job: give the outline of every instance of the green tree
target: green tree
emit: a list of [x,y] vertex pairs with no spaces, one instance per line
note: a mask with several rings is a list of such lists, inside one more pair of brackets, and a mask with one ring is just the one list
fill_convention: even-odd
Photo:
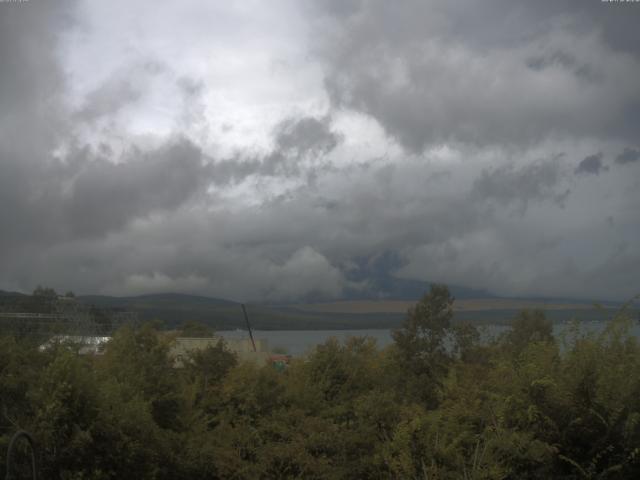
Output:
[[195,321],[184,321],[180,327],[180,335],[184,337],[190,337],[201,338],[212,337],[214,332],[210,327],[202,323]]
[[[195,385],[196,390],[195,403],[206,400],[207,396],[214,395],[218,392],[223,379],[233,367],[237,365],[237,355],[227,349],[224,340],[220,339],[215,345],[211,345],[203,349],[195,350],[189,354],[184,367],[189,377],[191,384]],[[213,392],[209,391],[213,388]]]
[[130,396],[142,395],[145,400],[149,402],[154,420],[163,428],[179,429],[178,421],[182,398],[177,371],[174,367],[173,361],[168,355],[173,338],[159,333],[152,325],[147,324],[136,330],[128,326],[120,329],[106,347],[105,354],[100,360],[103,374],[119,382],[121,386],[130,392]]
[[524,310],[512,321],[510,330],[504,335],[504,342],[513,353],[517,354],[523,351],[526,346],[533,342],[546,342],[553,343],[555,340],[553,336],[553,327],[551,322],[547,320],[543,311],[539,310]]
[[34,290],[32,294],[35,297],[53,298],[57,298],[57,292],[52,288],[48,287],[44,287],[40,285],[38,285]]
[[417,398],[430,407],[436,407],[438,400],[438,393],[445,377],[451,360],[450,350],[446,349],[449,341],[449,349],[453,348],[454,334],[451,323],[453,315],[453,304],[454,300],[446,286],[433,284],[429,292],[413,307],[409,310],[407,318],[401,328],[394,330],[392,334],[395,344],[399,366],[399,372],[405,372],[404,376],[399,374],[400,387],[405,393]]

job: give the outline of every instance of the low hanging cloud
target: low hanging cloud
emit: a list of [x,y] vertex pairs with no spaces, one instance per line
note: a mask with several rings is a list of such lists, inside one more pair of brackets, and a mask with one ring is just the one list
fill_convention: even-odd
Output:
[[625,148],[624,151],[617,156],[615,161],[619,164],[628,164],[636,162],[640,160],[640,150],[629,148]]
[[574,172],[577,174],[591,174],[598,175],[602,172],[605,172],[609,170],[609,167],[604,165],[602,160],[604,155],[600,152],[595,154],[587,156],[579,163]]

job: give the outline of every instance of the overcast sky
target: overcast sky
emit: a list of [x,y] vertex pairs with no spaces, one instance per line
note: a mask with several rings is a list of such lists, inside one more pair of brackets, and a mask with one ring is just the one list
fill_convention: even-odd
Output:
[[30,291],[39,283],[64,291],[125,295],[158,292],[185,292],[240,300],[275,301],[341,297],[347,291],[375,294],[376,276],[445,282],[512,296],[545,296],[625,300],[640,290],[640,3],[609,3],[598,0],[564,1],[334,1],[260,0],[231,2],[181,1],[38,2],[0,2],[0,289]]

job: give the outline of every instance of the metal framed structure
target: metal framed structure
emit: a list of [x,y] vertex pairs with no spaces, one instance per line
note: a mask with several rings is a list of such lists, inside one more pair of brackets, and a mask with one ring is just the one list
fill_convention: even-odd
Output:
[[95,337],[110,336],[119,328],[125,325],[138,325],[138,320],[136,312],[113,309],[102,309],[82,303],[73,298],[63,297],[47,297],[43,298],[20,296],[5,296],[0,297],[0,331],[20,336],[36,336],[69,335],[85,337]]

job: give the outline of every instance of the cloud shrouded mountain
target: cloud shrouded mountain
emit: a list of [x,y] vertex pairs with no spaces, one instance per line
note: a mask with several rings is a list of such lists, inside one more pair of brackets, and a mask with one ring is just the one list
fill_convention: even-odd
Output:
[[534,5],[529,2],[329,2],[250,2],[228,5],[197,1],[154,3],[32,2],[0,4],[0,80],[0,289],[30,291],[39,283],[86,293],[135,294],[173,291],[244,300],[287,300],[395,295],[398,285],[415,286],[415,281],[441,281],[506,295],[562,296],[624,300],[640,291],[640,143],[640,33],[640,4],[563,1]]

